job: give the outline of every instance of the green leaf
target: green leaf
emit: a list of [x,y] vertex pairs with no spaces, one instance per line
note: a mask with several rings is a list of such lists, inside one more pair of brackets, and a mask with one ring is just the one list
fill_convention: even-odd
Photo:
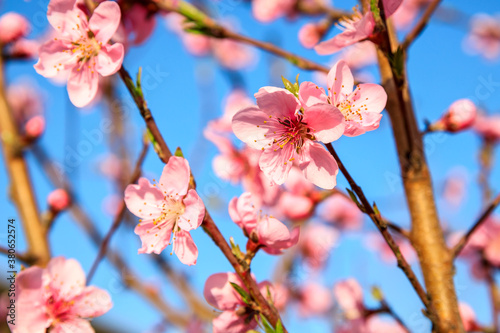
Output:
[[231,282],[230,283],[231,285],[242,298],[243,301],[247,304],[249,304],[251,300],[250,295],[240,286],[235,283]]
[[370,3],[370,7],[376,21],[377,20],[380,18],[380,10],[378,4],[379,1],[383,1],[381,0],[371,0]]
[[380,216],[381,215],[379,210],[378,207],[374,201],[373,206],[373,208],[376,215]]
[[348,188],[346,188],[346,189],[349,194],[349,195],[353,201],[358,207],[361,211],[365,212],[365,211],[364,207],[360,204],[356,195],[353,191]]
[[282,76],[282,81],[284,85],[284,87],[288,90],[293,93],[294,89],[294,86],[293,85],[289,80]]
[[279,318],[277,323],[275,332],[278,333],[284,333],[284,329],[283,327],[280,319]]
[[400,78],[402,77],[404,66],[404,50],[400,47],[399,46],[395,53],[392,54],[389,58],[390,63],[394,73]]
[[297,74],[296,79],[296,81],[294,85],[295,91],[298,93],[300,85],[298,79],[300,74]]
[[371,291],[372,293],[373,298],[378,301],[380,301],[384,298],[383,295],[382,291],[379,287],[375,286],[373,286]]
[[185,158],[184,157],[183,153],[180,147],[177,147],[176,152],[175,150],[174,156]]
[[266,333],[276,333],[276,332],[273,328],[269,323],[265,317],[261,314],[260,315],[261,321],[263,326]]

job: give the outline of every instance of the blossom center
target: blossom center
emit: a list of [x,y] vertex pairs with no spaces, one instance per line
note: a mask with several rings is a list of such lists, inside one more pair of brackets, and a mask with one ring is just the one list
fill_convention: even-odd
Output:
[[[284,149],[287,145],[291,145],[298,154],[307,139],[314,139],[314,135],[311,133],[311,129],[303,121],[303,117],[300,112],[293,117],[283,117],[285,118],[269,116],[271,122],[275,122],[274,131],[270,134],[263,135],[267,137],[269,136],[273,138],[272,142],[267,145],[272,147],[276,151],[279,149]],[[293,157],[289,160],[292,161]],[[268,121],[264,121],[266,124]]]

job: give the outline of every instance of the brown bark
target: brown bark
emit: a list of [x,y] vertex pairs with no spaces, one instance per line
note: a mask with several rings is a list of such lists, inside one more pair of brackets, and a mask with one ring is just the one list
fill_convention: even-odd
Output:
[[44,266],[50,258],[50,253],[44,230],[33,192],[26,162],[22,153],[20,146],[21,142],[16,123],[7,103],[5,90],[4,71],[1,51],[0,54],[0,133],[2,149],[4,154],[4,159],[11,184],[11,191],[14,202],[21,217],[23,228],[28,246],[28,255],[34,256],[35,263]]

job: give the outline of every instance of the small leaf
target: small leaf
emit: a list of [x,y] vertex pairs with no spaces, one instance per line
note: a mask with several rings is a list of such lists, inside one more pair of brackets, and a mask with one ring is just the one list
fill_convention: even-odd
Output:
[[261,312],[260,316],[262,324],[264,327],[266,333],[276,333],[276,332],[269,323],[265,317],[264,317]]
[[283,327],[280,319],[279,318],[277,323],[275,332],[278,333],[284,333],[284,329]]
[[174,156],[185,158],[184,157],[183,153],[180,147],[177,147],[176,152],[175,150]]
[[296,79],[296,81],[294,85],[295,90],[298,94],[300,85],[298,79],[300,74],[297,74]]
[[243,301],[247,304],[249,304],[251,299],[250,298],[249,294],[240,286],[238,284],[231,282],[230,283],[231,285],[242,298]]
[[289,80],[282,76],[282,81],[284,85],[285,89],[286,89],[291,92],[293,93],[294,91],[294,87],[293,85]]
[[383,300],[383,295],[382,291],[379,287],[375,286],[373,286],[371,290],[372,295],[375,300],[379,301]]
[[370,3],[370,7],[376,21],[377,20],[380,18],[380,10],[378,5],[379,1],[383,1],[381,0],[371,0]]
[[402,77],[404,66],[404,52],[402,48],[400,47],[399,46],[395,53],[392,54],[389,58],[390,63],[393,70],[396,75],[400,78]]
[[356,195],[353,191],[348,188],[346,188],[346,189],[349,194],[349,195],[353,201],[358,207],[362,212],[366,212],[365,211],[364,207],[360,204]]
[[374,201],[373,206],[373,208],[376,215],[380,216],[381,215],[379,210],[378,207]]

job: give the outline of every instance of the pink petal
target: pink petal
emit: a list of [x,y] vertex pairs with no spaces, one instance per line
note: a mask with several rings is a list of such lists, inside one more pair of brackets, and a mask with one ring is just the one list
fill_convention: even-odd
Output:
[[361,316],[364,307],[363,304],[363,292],[361,287],[355,279],[351,278],[346,280],[339,282],[334,286],[334,294],[337,301],[339,305],[349,318],[353,319]]
[[63,322],[59,322],[53,326],[49,333],[71,333],[75,332],[80,333],[93,333],[95,332],[88,320],[77,318],[72,318]]
[[311,214],[314,203],[309,197],[301,195],[295,195],[288,192],[284,192],[279,198],[278,207],[284,215],[288,218],[296,220],[305,218]]
[[290,238],[286,240],[282,241],[276,242],[273,247],[264,247],[263,250],[267,253],[273,255],[277,255],[282,254],[282,250],[288,249],[289,248],[297,244],[299,240],[300,234],[300,227],[295,227],[290,233]]
[[145,6],[140,4],[136,3],[126,12],[124,19],[126,23],[125,24],[130,31],[135,34],[134,39],[130,41],[131,44],[136,45],[142,44],[153,32],[156,24],[156,20],[154,16],[149,16],[149,13]]
[[83,107],[89,104],[95,97],[97,93],[99,82],[98,75],[96,71],[92,68],[88,68],[84,63],[81,67],[77,66],[73,68],[69,75],[67,88],[71,102],[78,107]]
[[82,32],[86,32],[87,26],[88,26],[86,14],[76,6],[76,0],[51,0],[48,5],[47,16],[49,22],[54,29],[62,36],[69,37],[74,40],[77,40],[80,36]]
[[245,333],[250,330],[257,327],[257,322],[253,318],[246,316],[239,316],[233,311],[225,311],[212,321],[213,325],[213,333]]
[[344,115],[335,107],[329,104],[322,103],[314,105],[305,109],[303,120],[311,130],[316,140],[326,143],[334,141],[340,138],[344,132],[346,124]]
[[39,60],[34,66],[37,73],[48,78],[59,77],[66,78],[70,72],[77,64],[77,56],[67,49],[67,48],[61,41],[50,40],[42,45],[39,50]]
[[359,84],[356,89],[346,98],[351,101],[351,106],[355,109],[361,108],[361,112],[372,113],[379,113],[383,111],[386,105],[387,101],[387,94],[382,86],[375,84]]
[[57,292],[59,298],[66,299],[71,299],[80,294],[84,290],[86,279],[85,274],[79,262],[73,259],[66,259],[62,257],[56,257],[51,260],[47,266],[46,273],[50,281],[49,285],[51,290]]
[[110,310],[113,305],[111,301],[111,298],[107,291],[98,288],[93,286],[89,286],[84,289],[82,293],[72,300],[74,303],[71,309],[71,313],[78,317],[85,318],[90,318],[100,316],[104,314]]
[[271,116],[281,118],[290,117],[294,117],[295,113],[300,107],[299,102],[295,96],[292,93],[285,89],[274,87],[265,86],[259,89],[259,91],[254,95],[256,99],[259,109],[263,111],[268,117]]
[[354,80],[352,73],[347,64],[344,60],[340,60],[332,67],[328,74],[327,79],[327,85],[329,89],[329,95],[331,99],[333,105],[338,105],[339,101],[343,101],[353,90]]
[[263,152],[259,160],[259,165],[262,171],[263,171],[267,178],[273,181],[279,185],[283,184],[286,180],[289,172],[293,164],[291,160],[295,155],[295,151],[293,145],[287,144],[283,148],[276,151],[272,149],[268,149]]
[[363,112],[361,113],[363,120],[359,122],[355,121],[346,121],[346,127],[344,133],[345,136],[352,137],[360,135],[365,133],[368,131],[374,130],[378,128],[382,117],[382,114]]
[[290,233],[286,225],[274,218],[270,217],[265,217],[257,223],[256,230],[259,237],[259,243],[271,247],[275,247],[280,244],[290,239]]
[[205,207],[201,199],[195,190],[191,189],[187,192],[187,196],[182,200],[185,206],[185,210],[184,214],[182,214],[176,224],[182,229],[186,231],[192,230],[200,226],[203,221],[205,214]]
[[347,46],[351,45],[368,38],[372,35],[375,25],[375,21],[373,15],[371,11],[369,11],[360,19],[353,23],[353,27],[337,35],[331,39],[318,44],[314,49],[318,54],[323,55],[331,54],[336,52]]
[[317,186],[324,189],[332,189],[336,184],[336,176],[338,172],[338,166],[335,160],[325,148],[318,143],[313,143],[311,142],[303,147],[302,159],[301,160],[299,166],[307,179]]
[[45,305],[43,277],[44,270],[36,266],[32,266],[19,273],[16,278],[16,286],[17,290],[16,294],[16,319],[23,318],[23,320],[16,320],[16,325],[10,325],[11,331],[16,333],[19,332],[45,332],[50,325],[52,320],[47,313]]
[[121,17],[121,13],[119,5],[115,2],[111,1],[105,1],[100,3],[94,11],[89,21],[89,26],[90,30],[94,33],[95,39],[103,44],[107,43],[112,37],[118,28],[120,21]]
[[305,81],[300,84],[299,91],[299,99],[302,105],[309,107],[321,103],[328,103],[327,95],[323,88],[317,86],[314,82]]
[[136,234],[140,237],[142,245],[138,252],[139,254],[146,253],[152,253],[159,254],[170,244],[170,240],[172,228],[173,223],[169,225],[165,226],[159,226],[158,224],[154,224],[153,220],[149,220],[145,221],[142,221],[135,227],[134,232]]
[[184,196],[187,192],[189,186],[190,178],[190,168],[189,164],[187,160],[181,157],[176,156],[172,156],[168,161],[163,170],[160,180],[159,185],[166,193],[163,193],[167,196],[173,196],[178,198],[180,196]]
[[403,0],[382,0],[383,2],[384,7],[385,15],[387,18],[391,16],[400,6]]
[[255,149],[260,149],[267,146],[273,140],[269,137],[265,137],[266,134],[275,129],[269,121],[269,116],[258,108],[254,106],[250,106],[241,110],[234,115],[232,119],[232,129],[237,138],[244,142],[249,146]]
[[123,45],[119,43],[116,43],[112,45],[103,45],[98,55],[97,56],[97,60],[95,68],[100,75],[104,76],[108,76],[113,74],[117,72],[120,68],[122,64],[124,56],[124,49]]
[[239,305],[244,304],[241,299],[241,298],[230,283],[231,282],[240,286],[245,289],[244,285],[238,276],[234,273],[218,273],[210,276],[205,283],[204,290],[204,296],[207,302],[212,306],[222,311],[233,310]]
[[254,205],[252,193],[248,192],[244,192],[239,198],[234,198],[230,201],[228,209],[231,219],[241,228],[246,230],[250,234],[256,226],[257,222],[257,209]]
[[161,215],[161,206],[163,203],[164,196],[158,188],[151,185],[149,181],[145,178],[140,178],[137,185],[133,184],[128,185],[125,191],[124,200],[129,210],[135,215],[141,218],[148,219],[156,218]]
[[181,230],[175,233],[174,237],[175,237],[173,248],[173,250],[181,262],[186,265],[195,265],[197,260],[198,255],[198,251],[197,247],[192,238],[189,232]]

